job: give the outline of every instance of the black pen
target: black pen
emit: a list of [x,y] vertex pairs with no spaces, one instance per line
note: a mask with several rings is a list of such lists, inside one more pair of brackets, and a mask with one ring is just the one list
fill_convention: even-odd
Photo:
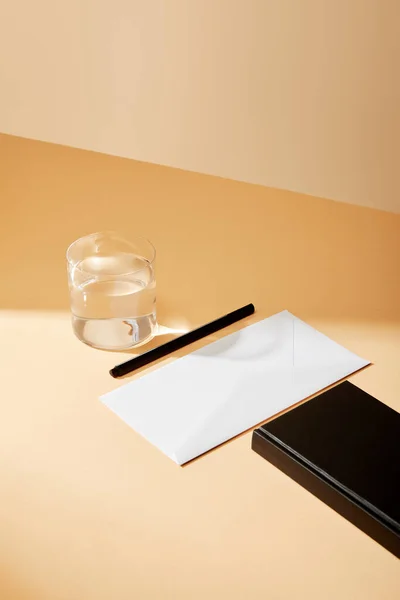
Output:
[[171,353],[218,331],[254,313],[255,309],[253,304],[249,304],[198,328],[174,339],[169,341],[162,345],[116,366],[110,370],[110,374],[115,378],[121,377],[153,362]]

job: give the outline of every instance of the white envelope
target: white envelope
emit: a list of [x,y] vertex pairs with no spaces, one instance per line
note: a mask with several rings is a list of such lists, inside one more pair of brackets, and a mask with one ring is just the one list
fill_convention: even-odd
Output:
[[370,363],[347,350],[300,320],[286,310],[271,317],[243,329],[137,379],[102,397],[102,401],[130,426],[177,463],[181,465],[345,377]]

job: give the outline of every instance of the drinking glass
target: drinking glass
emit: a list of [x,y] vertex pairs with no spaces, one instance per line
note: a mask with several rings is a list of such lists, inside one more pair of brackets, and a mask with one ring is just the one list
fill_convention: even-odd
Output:
[[156,252],[154,247],[146,238],[137,238],[129,242],[116,232],[99,232],[81,238],[72,243],[67,252],[68,275],[73,329],[76,336],[83,342],[93,347],[114,350],[125,350],[144,343],[153,337],[156,327],[156,286],[154,266]]

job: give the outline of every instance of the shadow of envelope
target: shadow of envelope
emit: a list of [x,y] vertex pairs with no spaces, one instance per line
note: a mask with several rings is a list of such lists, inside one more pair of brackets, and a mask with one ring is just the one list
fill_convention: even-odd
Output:
[[129,425],[176,462],[181,465],[206,452],[369,364],[295,317],[286,310],[269,318],[245,328],[115,390],[100,399]]

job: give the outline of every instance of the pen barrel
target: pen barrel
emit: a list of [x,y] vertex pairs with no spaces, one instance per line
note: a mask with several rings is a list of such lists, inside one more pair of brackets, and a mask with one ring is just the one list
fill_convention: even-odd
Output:
[[230,313],[164,344],[126,362],[116,366],[110,370],[110,374],[115,378],[122,377],[136,370],[170,354],[186,346],[218,331],[246,317],[251,315],[255,312],[255,308],[253,304],[249,304]]

